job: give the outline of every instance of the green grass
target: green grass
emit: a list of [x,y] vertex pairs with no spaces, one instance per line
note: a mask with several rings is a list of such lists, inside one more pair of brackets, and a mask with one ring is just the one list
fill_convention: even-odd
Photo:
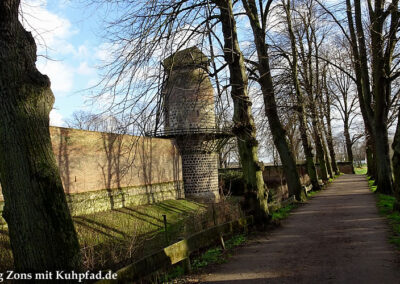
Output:
[[147,239],[164,232],[163,215],[166,215],[167,223],[167,229],[172,238],[184,220],[194,213],[206,211],[206,206],[202,204],[185,200],[168,200],[156,204],[141,206],[126,207],[92,214],[77,216],[73,218],[81,247],[94,246],[110,242],[125,241],[130,238],[138,238],[139,235],[147,235]]
[[367,173],[367,166],[365,165],[360,167],[355,167],[354,170],[355,170],[355,174],[362,175],[368,174]]
[[223,251],[221,247],[216,247],[208,249],[207,251],[197,258],[194,259],[192,263],[192,269],[197,270],[212,264],[216,264],[225,263],[230,256],[227,252],[238,246],[242,244],[246,241],[246,236],[242,234],[236,235],[229,239],[225,244],[225,251]]
[[241,234],[240,235],[236,235],[234,236],[225,243],[225,246],[228,250],[238,246],[246,242],[247,239],[245,235]]
[[[126,207],[92,214],[77,216],[73,218],[78,237],[82,250],[83,260],[85,269],[95,270],[109,268],[119,268],[114,266],[133,258],[136,259],[201,230],[214,225],[214,218],[211,209],[207,205],[187,200],[168,200],[156,204],[141,206]],[[7,230],[3,228],[0,232],[0,271],[12,269],[13,260]],[[222,202],[215,206],[218,224],[226,222],[239,216],[238,207],[228,202]],[[168,239],[167,243],[162,215],[166,215]]]
[[389,221],[389,224],[391,228],[392,234],[390,237],[390,242],[396,245],[397,248],[400,249],[400,213],[396,211],[393,211],[393,206],[396,200],[393,196],[391,196],[383,194],[378,194],[378,200],[377,204],[379,209],[380,214],[385,216]]
[[369,179],[368,177],[368,184],[371,191],[375,193],[377,189],[377,186],[375,185],[374,184],[375,181],[373,179]]
[[[377,196],[377,206],[380,214],[388,219],[391,232],[389,239],[390,242],[396,245],[396,246],[400,251],[400,213],[397,211],[393,211],[393,207],[396,201],[395,197],[389,195],[378,193]],[[372,192],[376,192],[377,186],[374,186],[374,180],[370,179],[367,181]]]
[[208,250],[198,258],[193,260],[192,265],[193,270],[197,270],[206,266],[211,265],[209,264],[223,263],[226,261],[225,260],[222,256],[223,252],[222,248],[218,247],[216,247]]
[[312,190],[308,192],[307,193],[307,198],[309,198],[313,197],[319,193],[322,189],[320,190],[315,190],[317,191]]
[[286,206],[279,209],[272,213],[272,219],[273,221],[277,220],[281,220],[287,218],[289,215],[291,210],[297,207],[297,205],[295,204],[290,204]]
[[[225,242],[225,251],[219,246],[210,248],[200,255],[196,257],[191,260],[191,267],[193,271],[197,271],[210,265],[226,263],[231,256],[232,249],[246,242],[247,238],[244,234],[239,234],[234,236]],[[163,280],[164,283],[168,282],[169,283],[174,279],[181,277],[185,275],[185,271],[182,265],[178,264],[166,274],[164,275]]]

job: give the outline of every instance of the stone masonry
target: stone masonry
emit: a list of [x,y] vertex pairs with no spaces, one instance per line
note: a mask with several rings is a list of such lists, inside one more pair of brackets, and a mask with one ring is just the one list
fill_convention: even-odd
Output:
[[217,202],[220,198],[218,184],[218,155],[213,149],[209,147],[210,143],[215,138],[212,134],[215,130],[214,91],[210,80],[207,73],[209,60],[198,48],[194,47],[176,53],[163,61],[167,79],[163,90],[164,100],[164,128],[165,132],[176,139],[178,147],[182,160],[182,171],[185,196],[193,198]]

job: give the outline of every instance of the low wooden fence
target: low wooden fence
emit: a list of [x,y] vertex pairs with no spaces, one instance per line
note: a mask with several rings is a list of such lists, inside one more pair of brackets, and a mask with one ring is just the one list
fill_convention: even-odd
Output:
[[223,241],[222,237],[241,231],[247,231],[249,226],[254,223],[253,216],[248,216],[207,229],[193,235],[188,238],[175,243],[155,253],[125,267],[117,271],[118,278],[115,280],[103,280],[96,283],[131,283],[162,269],[168,268],[175,264],[185,261],[189,262],[188,265],[190,266],[189,258],[191,253],[195,252],[201,249],[209,246],[218,241]]

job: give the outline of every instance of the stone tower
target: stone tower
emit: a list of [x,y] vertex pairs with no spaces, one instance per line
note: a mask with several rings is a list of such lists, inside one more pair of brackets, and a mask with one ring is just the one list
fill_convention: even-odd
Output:
[[182,159],[182,168],[185,196],[191,198],[199,199],[217,202],[220,198],[218,184],[218,156],[217,152],[218,142],[221,138],[222,133],[215,128],[214,91],[207,73],[209,62],[208,58],[195,46],[178,52],[164,60],[163,64],[166,76],[165,83],[163,87],[164,110],[164,136],[175,137]]

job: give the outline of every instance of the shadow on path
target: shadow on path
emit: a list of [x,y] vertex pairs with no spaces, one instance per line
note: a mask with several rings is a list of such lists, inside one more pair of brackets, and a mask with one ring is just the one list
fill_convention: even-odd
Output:
[[239,249],[228,263],[213,268],[206,274],[200,276],[200,282],[205,283],[400,283],[399,255],[395,248],[388,241],[388,227],[385,220],[378,214],[374,196],[369,190],[365,176],[355,175],[343,175],[303,206],[294,211],[289,218],[284,221],[281,227],[269,233],[260,234],[249,242],[247,246]]

